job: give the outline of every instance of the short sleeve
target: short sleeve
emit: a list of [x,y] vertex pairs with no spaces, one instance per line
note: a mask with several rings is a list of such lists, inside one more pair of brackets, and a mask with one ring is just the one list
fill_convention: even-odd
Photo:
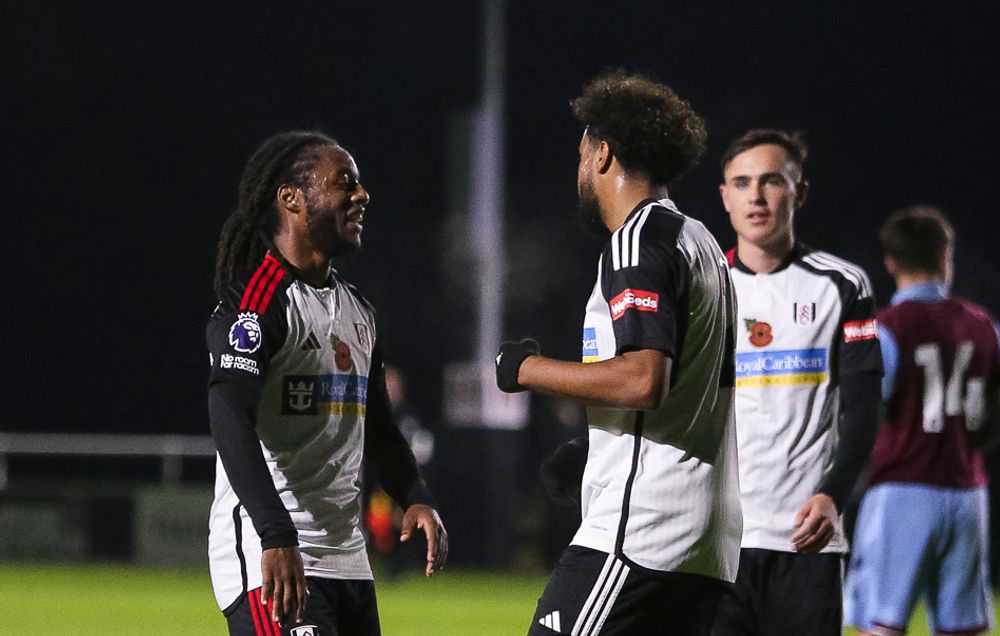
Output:
[[206,339],[210,357],[211,367],[209,384],[233,381],[261,387],[270,360],[281,347],[287,334],[287,322],[280,306],[271,306],[264,315],[251,311],[241,311],[236,304],[227,299],[219,304],[210,318],[206,331]]
[[640,212],[613,235],[602,259],[602,291],[609,306],[616,343],[616,355],[629,351],[648,349],[659,350],[669,357],[674,357],[677,351],[678,325],[684,316],[690,269],[685,257],[678,247],[677,240],[684,218],[661,211],[653,206]]
[[843,302],[841,325],[836,344],[839,354],[839,376],[861,372],[875,371],[879,373],[883,371],[881,347],[879,343],[876,316],[876,307],[871,284],[865,272],[855,268],[857,280],[845,286],[846,292]]

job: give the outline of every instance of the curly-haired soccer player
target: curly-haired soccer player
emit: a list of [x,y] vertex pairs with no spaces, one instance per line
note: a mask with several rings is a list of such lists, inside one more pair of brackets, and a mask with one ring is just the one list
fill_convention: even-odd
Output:
[[582,362],[560,361],[538,355],[533,341],[502,344],[497,360],[497,384],[505,391],[531,390],[568,398],[588,405],[589,443],[581,490],[582,524],[561,558],[538,604],[530,634],[708,634],[720,597],[736,577],[741,523],[733,416],[733,338],[735,302],[727,260],[704,225],[682,214],[667,195],[667,185],[694,165],[703,153],[706,134],[702,118],[668,87],[640,75],[613,72],[594,79],[571,105],[585,129],[579,147],[578,192],[583,221],[610,236],[598,263],[597,279],[584,316]]

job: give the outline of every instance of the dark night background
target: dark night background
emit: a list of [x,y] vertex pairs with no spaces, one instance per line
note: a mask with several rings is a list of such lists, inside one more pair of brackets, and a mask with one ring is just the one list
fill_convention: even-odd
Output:
[[[204,324],[215,303],[211,287],[215,244],[221,224],[235,203],[236,185],[247,157],[265,137],[281,129],[317,126],[338,138],[354,155],[373,198],[363,251],[340,268],[381,310],[392,359],[410,375],[411,397],[432,427],[440,421],[442,365],[469,356],[474,309],[452,261],[441,257],[452,248],[449,150],[455,143],[455,122],[475,106],[479,92],[480,11],[474,2],[376,2],[218,3],[4,3],[0,15],[2,241],[6,260],[0,431],[172,432],[206,434]],[[977,3],[892,1],[873,3],[769,3],[652,3],[635,9],[612,3],[512,2],[507,8],[507,238],[510,267],[508,336],[537,335],[545,352],[567,358],[578,355],[582,309],[594,277],[595,244],[576,229],[574,218],[577,127],[567,105],[586,81],[607,65],[650,71],[692,102],[710,124],[710,148],[700,167],[671,190],[682,211],[707,222],[725,248],[734,241],[717,194],[719,155],[728,140],[751,126],[778,126],[807,130],[812,147],[810,199],[797,219],[801,239],[866,266],[884,303],[891,290],[878,253],[876,229],[894,207],[923,202],[939,204],[951,214],[959,234],[955,291],[1000,311],[994,275],[999,234],[992,159],[997,140],[993,97],[997,92],[995,24]]]

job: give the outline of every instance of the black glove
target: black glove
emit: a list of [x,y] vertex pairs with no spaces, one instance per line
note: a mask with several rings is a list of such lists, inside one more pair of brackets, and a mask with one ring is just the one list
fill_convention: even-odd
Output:
[[518,342],[507,341],[502,344],[496,357],[496,376],[497,386],[503,391],[509,393],[523,391],[526,389],[518,383],[518,374],[520,366],[527,357],[539,354],[539,345],[534,339],[525,339]]
[[565,443],[558,447],[554,453],[544,460],[541,466],[541,478],[544,486],[551,500],[558,505],[575,506],[580,505],[582,479],[588,453],[589,445],[588,437],[580,437]]

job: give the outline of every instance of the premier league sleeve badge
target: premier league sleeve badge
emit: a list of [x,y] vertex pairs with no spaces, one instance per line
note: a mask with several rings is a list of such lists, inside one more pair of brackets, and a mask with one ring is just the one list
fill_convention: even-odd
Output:
[[257,314],[252,312],[248,312],[239,314],[237,319],[230,328],[228,336],[229,344],[233,347],[235,351],[245,353],[254,353],[259,349],[262,339],[262,333]]

